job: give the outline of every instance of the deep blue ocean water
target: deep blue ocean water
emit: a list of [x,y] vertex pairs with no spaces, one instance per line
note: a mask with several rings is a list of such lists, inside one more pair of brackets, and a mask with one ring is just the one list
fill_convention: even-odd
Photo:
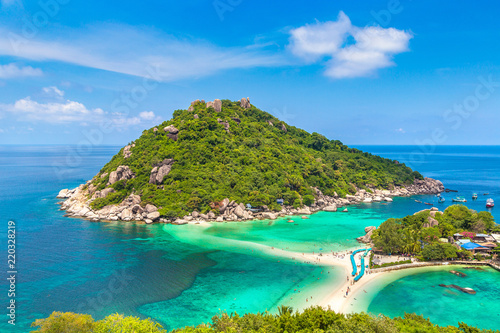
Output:
[[[120,147],[94,147],[92,152],[76,158],[72,147],[58,146],[0,146],[0,211],[3,221],[0,230],[0,248],[7,249],[7,221],[14,220],[16,224],[17,265],[16,298],[16,327],[7,324],[7,315],[1,315],[0,332],[27,332],[32,321],[47,316],[53,311],[75,311],[89,313],[99,319],[114,312],[154,318],[170,329],[209,321],[219,309],[241,313],[273,310],[298,283],[311,280],[318,273],[316,267],[269,259],[244,249],[237,242],[248,241],[306,251],[314,251],[320,246],[338,250],[356,245],[353,238],[362,235],[364,226],[379,224],[389,217],[400,217],[428,207],[415,202],[413,198],[398,198],[391,204],[364,204],[350,208],[352,214],[346,215],[321,213],[311,216],[309,225],[299,221],[297,226],[278,221],[271,225],[260,222],[245,223],[240,231],[236,224],[222,224],[193,239],[171,226],[125,223],[96,223],[63,217],[55,197],[60,189],[75,187],[93,177],[108,160],[119,151]],[[474,191],[481,195],[476,202],[468,201],[467,206],[484,211],[486,197],[500,200],[500,147],[439,147],[431,154],[420,153],[418,147],[392,146],[365,146],[358,148],[389,158],[407,162],[424,175],[442,180],[446,187],[460,191],[445,195],[447,201],[442,208],[450,204],[452,195],[463,195],[469,199]],[[0,301],[6,314],[8,284],[6,279],[0,279]],[[205,242],[205,236],[216,237],[227,242]],[[7,276],[5,249],[1,269]],[[434,196],[424,196],[423,201],[438,202]],[[474,325],[474,316],[462,319]],[[499,218],[496,206],[491,212]]]

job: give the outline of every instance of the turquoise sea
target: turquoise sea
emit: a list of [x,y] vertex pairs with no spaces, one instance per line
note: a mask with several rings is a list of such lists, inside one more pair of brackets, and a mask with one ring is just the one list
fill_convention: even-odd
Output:
[[[194,226],[146,225],[131,223],[96,223],[63,217],[55,198],[60,189],[74,187],[92,177],[121,147],[94,147],[91,153],[75,156],[74,147],[58,146],[0,146],[0,211],[5,224],[0,230],[0,247],[7,249],[7,221],[16,221],[17,262],[16,301],[16,327],[7,324],[7,315],[0,322],[0,332],[26,332],[34,319],[48,316],[53,311],[73,311],[90,313],[97,319],[116,312],[156,319],[170,329],[209,321],[212,316],[222,310],[240,312],[275,311],[278,304],[299,304],[305,295],[319,297],[344,278],[339,272],[271,256],[259,250],[260,244],[300,252],[337,251],[357,246],[355,238],[364,234],[363,227],[380,224],[389,217],[400,217],[428,207],[414,202],[415,198],[397,198],[390,204],[376,203],[349,207],[349,213],[318,213],[305,220],[295,217],[296,223],[287,223],[283,220],[215,224],[209,227]],[[442,180],[446,186],[469,198],[473,192],[490,194],[467,204],[471,209],[484,210],[486,198],[500,199],[500,147],[439,147],[431,154],[420,153],[418,147],[402,146],[367,146],[358,148],[402,162],[409,162],[424,175]],[[462,309],[460,320],[483,327],[494,327],[499,320],[491,315],[479,320],[477,315],[465,309],[472,304],[463,301],[462,296],[425,295],[419,292],[407,292],[421,280],[423,285],[433,279],[435,272],[425,272],[408,281],[404,277],[398,282],[402,287],[397,290],[382,286],[367,311],[395,316],[404,311],[421,313],[442,324],[456,324],[456,317],[443,315],[433,316],[437,309],[425,306],[424,297],[434,297],[434,303]],[[500,273],[487,270],[476,281],[486,281],[483,293],[477,295],[474,309],[480,309],[479,304],[483,304],[500,314],[500,303],[497,298]],[[6,305],[8,287],[6,279],[0,279],[0,301]],[[405,291],[405,306],[394,303],[394,295]],[[424,196],[423,201],[438,202],[433,196]],[[7,274],[6,259],[2,261],[2,270]],[[451,192],[444,206],[451,204]],[[499,219],[496,207],[491,212]]]
[[[432,322],[443,325],[455,324],[463,321],[487,329],[500,329],[500,273],[489,267],[485,267],[477,269],[466,269],[462,266],[449,266],[447,267],[431,268],[419,270],[389,283],[378,292],[368,307],[368,313],[383,313],[389,316],[403,316],[405,312],[414,312],[430,318]],[[439,283],[447,285],[453,284],[474,289],[477,293],[473,296],[454,289],[439,287]],[[459,277],[450,273],[449,270],[455,270],[465,273],[467,277]]]

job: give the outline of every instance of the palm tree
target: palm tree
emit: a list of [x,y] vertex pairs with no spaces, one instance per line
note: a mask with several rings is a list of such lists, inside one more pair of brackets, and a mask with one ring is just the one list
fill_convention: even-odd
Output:
[[403,247],[403,251],[407,253],[414,253],[418,252],[421,248],[421,244],[419,240],[420,237],[419,230],[412,228],[408,228],[404,231],[403,236],[403,240],[404,244]]
[[285,315],[285,314],[289,315],[293,314],[293,308],[290,306],[282,305],[278,307],[278,315],[281,316]]

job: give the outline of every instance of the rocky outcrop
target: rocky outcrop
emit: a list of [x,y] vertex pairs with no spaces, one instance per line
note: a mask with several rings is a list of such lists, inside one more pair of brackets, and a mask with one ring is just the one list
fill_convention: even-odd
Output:
[[247,109],[251,107],[250,101],[248,96],[247,98],[242,98],[240,101],[240,106],[245,109]]
[[219,204],[219,211],[220,213],[224,213],[230,202],[231,201],[227,198],[223,199]]
[[152,220],[153,222],[159,219],[160,217],[160,213],[157,211],[150,213],[147,214],[146,218]]
[[372,226],[371,226],[364,228],[365,234],[365,236],[359,237],[357,239],[358,242],[365,243],[371,243],[371,237],[374,231],[375,229],[376,231],[376,227]]
[[151,171],[149,182],[151,184],[161,184],[163,181],[164,177],[168,175],[174,163],[174,159],[165,159],[164,161],[157,165],[155,165]]
[[132,145],[128,145],[124,147],[123,154],[124,158],[127,159],[132,156],[131,148],[136,146],[134,145],[136,144],[130,144]]
[[217,112],[221,112],[222,103],[220,99],[216,99],[212,102],[207,102],[206,105],[207,108],[212,107]]
[[312,214],[312,213],[309,207],[308,206],[304,206],[304,207],[297,210],[296,213],[298,215],[308,215]]
[[99,198],[104,198],[109,194],[114,192],[116,191],[112,188],[106,188],[100,191],[97,191],[93,194],[92,198],[94,199]]
[[237,208],[235,208],[233,213],[239,218],[244,218],[245,216],[245,212],[244,208],[243,208],[239,205],[237,206],[235,207]]
[[193,118],[195,119],[199,119],[199,118],[198,114],[194,114]]
[[282,131],[285,131],[283,132],[287,133],[287,129],[284,123],[283,123],[281,127]]
[[426,177],[422,180],[415,179],[415,183],[406,187],[407,191],[411,193],[412,194],[433,194],[440,193],[444,191],[444,187],[441,181]]
[[273,213],[268,212],[264,212],[263,214],[262,212],[262,218],[267,219],[275,220],[277,218],[275,214]]
[[170,125],[164,128],[164,132],[168,133],[166,134],[168,135],[166,136],[175,141],[177,141],[178,137],[179,130],[175,127],[172,125]]
[[322,209],[323,211],[332,212],[337,212],[337,208],[336,204],[332,204],[332,205],[327,206]]
[[427,221],[429,221],[422,226],[425,228],[427,228],[437,226],[439,225],[439,221],[437,221],[434,217],[430,216],[428,216]]
[[67,189],[63,189],[58,193],[59,194],[55,197],[61,199],[65,199],[69,198],[73,195],[76,190],[76,188],[71,190]]
[[135,175],[129,167],[130,166],[123,166],[123,165],[118,167],[116,171],[114,171],[109,174],[108,185],[111,185],[119,181],[131,179],[135,177]]
[[[253,212],[247,209],[245,205],[226,198],[219,202],[214,202],[210,205],[213,210],[205,214],[194,211],[190,214],[174,221],[162,217],[157,206],[147,204],[141,207],[141,197],[136,194],[131,194],[118,205],[109,205],[97,211],[91,209],[90,204],[93,200],[105,197],[115,190],[111,188],[106,188],[97,192],[95,186],[89,182],[71,190],[65,189],[60,191],[57,197],[66,200],[61,204],[61,209],[66,211],[68,216],[85,218],[93,221],[104,220],[143,221],[147,223],[157,222],[178,224],[193,223],[200,223],[206,221],[240,221],[256,219],[274,219],[289,215],[300,215],[305,216],[321,210],[329,212],[336,212],[340,206],[345,208],[341,211],[347,212],[345,206],[365,202],[391,201],[393,196],[405,196],[429,193],[429,191],[440,191],[444,189],[440,182],[426,177],[423,181],[418,181],[407,187],[394,187],[390,190],[382,190],[370,188],[366,189],[357,189],[357,193],[341,198],[335,192],[333,196],[324,195],[319,189],[313,187],[315,202],[309,207],[304,207],[296,209],[290,206],[282,206],[280,213],[272,212],[264,205],[261,212]],[[169,173],[174,162],[172,159],[166,159],[153,167],[150,177],[150,183],[158,185],[162,183],[164,178]],[[111,180],[129,179],[134,176],[128,166],[121,166],[115,171],[111,172],[109,176]],[[434,226],[438,223],[435,217],[438,208],[433,207],[430,211],[427,226]],[[369,242],[374,226],[369,230],[365,230],[366,235],[357,239],[362,242]],[[106,173],[99,176],[105,179]]]
[[220,125],[223,125],[227,133],[231,133],[230,132],[229,130],[230,126],[229,122],[225,121],[221,120],[223,119],[218,118],[217,121]]

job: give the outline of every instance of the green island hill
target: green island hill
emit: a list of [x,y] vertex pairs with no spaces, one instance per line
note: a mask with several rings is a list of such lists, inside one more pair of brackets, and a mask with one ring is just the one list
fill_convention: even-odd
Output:
[[175,110],[173,118],[143,132],[140,137],[123,148],[90,180],[76,188],[61,190],[57,198],[65,199],[61,206],[68,216],[97,221],[113,220],[155,222],[182,224],[203,221],[238,221],[262,218],[267,219],[296,214],[306,215],[320,210],[333,211],[353,203],[379,201],[393,201],[390,197],[437,193],[445,189],[440,181],[424,177],[398,161],[387,159],[348,147],[337,140],[331,140],[317,133],[309,133],[286,123],[250,104],[249,98],[243,98],[239,101],[217,100],[210,102],[196,100],[185,110]]

